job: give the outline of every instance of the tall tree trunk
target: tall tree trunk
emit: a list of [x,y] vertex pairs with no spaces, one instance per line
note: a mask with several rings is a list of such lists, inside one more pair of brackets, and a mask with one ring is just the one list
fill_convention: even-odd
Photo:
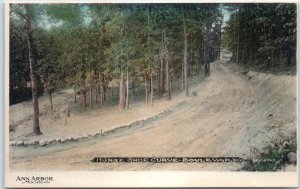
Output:
[[53,105],[52,94],[53,93],[49,92],[50,106],[51,111],[51,115],[53,115]]
[[77,103],[77,97],[75,89],[74,92],[74,103]]
[[157,96],[160,97],[161,97],[161,93],[160,82],[161,77],[160,79],[160,52],[158,55],[157,64],[158,70],[157,68],[156,74],[157,88]]
[[187,44],[187,39],[186,22],[184,17],[183,20],[183,25],[184,33],[183,31],[184,35],[184,80],[185,92],[185,96],[189,96],[188,87],[188,61],[187,63],[188,55],[187,48],[188,42]]
[[242,49],[242,53],[241,62],[242,63],[244,64],[244,60],[245,52],[245,45]]
[[102,93],[103,101],[103,102],[106,101],[106,85],[105,76],[103,76],[102,79],[102,90],[103,88],[102,92],[103,94]]
[[[100,98],[100,106],[103,106],[104,102],[103,101],[103,90],[101,90],[102,86],[101,84],[99,88]],[[113,87],[112,90],[113,92]],[[113,95],[112,94],[112,96],[113,96]]]
[[252,38],[250,38],[250,50],[249,54],[250,64],[252,64],[252,53],[253,43],[252,45],[253,41],[252,43]]
[[238,29],[237,33],[238,31],[237,36],[238,39],[236,40],[238,41],[237,46],[237,50],[236,55],[237,55],[236,59],[236,63],[239,63],[239,59],[240,49],[240,21],[239,8],[237,9],[238,15],[237,13],[238,19],[238,24],[237,31]]
[[[39,120],[39,109],[38,96],[37,85],[37,81],[35,73],[35,64],[34,45],[34,41],[32,31],[32,25],[30,16],[28,16],[26,22],[27,20],[27,32],[26,30],[28,47],[29,57],[30,76],[31,82],[32,95],[33,107],[33,113],[34,111],[33,118],[33,133],[37,135],[41,135],[42,133],[40,129]],[[28,15],[30,10],[29,6],[31,5],[25,5],[25,8]]]
[[[105,101],[106,101],[106,89],[105,78],[103,74],[101,81],[102,79],[101,88],[102,88],[101,95],[101,102],[102,100],[101,104],[102,103],[101,105],[103,106]],[[112,91],[113,93],[113,88]],[[113,97],[113,94],[112,95]]]
[[126,77],[126,107],[128,110],[129,106],[129,77],[128,68],[127,66]]
[[210,62],[207,63],[208,71],[208,76],[210,76]]
[[82,108],[84,112],[86,109],[86,91],[82,91],[81,94]]
[[167,51],[166,56],[166,69],[165,67],[166,73],[166,88],[167,92],[166,90],[167,95],[166,96],[167,100],[170,100],[171,98],[170,83],[170,76],[169,61],[169,54]]
[[90,97],[89,100],[90,107],[93,107],[93,104],[92,99],[93,101],[92,96],[92,86],[90,86],[89,97]]
[[99,87],[97,83],[96,87],[95,94],[96,103],[98,103],[99,93]]
[[146,75],[145,80],[145,96],[146,106],[148,106],[148,79]]
[[[101,98],[102,103],[101,101],[103,107],[105,100],[105,85],[102,85]],[[113,92],[113,89],[112,90]]]
[[133,79],[132,84],[132,88],[131,92],[132,90],[131,95],[131,100],[129,101],[133,102],[135,93],[135,83]]
[[184,88],[184,62],[182,62],[182,67],[181,72],[182,70],[181,75],[181,89],[183,92]]
[[164,88],[164,63],[163,58],[161,55],[160,66],[160,88],[159,86],[160,90],[160,96],[162,96],[165,91]]
[[153,75],[151,72],[151,74],[150,78],[151,76],[150,81],[151,89],[150,92],[151,90],[150,103],[152,107],[153,105]]
[[274,62],[274,50],[276,49],[272,49],[271,54],[271,69],[273,72]]
[[125,102],[126,104],[125,99],[126,101],[125,96],[125,85],[123,73],[123,70],[121,70],[120,82],[119,99],[119,111],[123,111],[125,108]]

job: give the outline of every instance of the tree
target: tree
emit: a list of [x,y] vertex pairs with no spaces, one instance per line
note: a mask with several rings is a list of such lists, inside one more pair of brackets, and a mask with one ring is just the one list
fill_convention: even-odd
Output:
[[58,31],[50,30],[52,31],[46,30],[36,30],[36,44],[38,51],[37,62],[38,64],[37,69],[37,73],[40,77],[41,78],[41,82],[45,91],[49,96],[51,113],[53,113],[53,103],[52,94],[59,85],[62,84],[61,79],[62,77],[60,73],[61,69],[61,67],[59,63],[59,58],[61,55],[61,47],[59,43],[60,40]]
[[[235,5],[227,5],[227,9],[232,12],[230,18],[224,28],[223,45],[227,48],[233,51],[233,60],[262,70],[270,70],[279,69],[283,70],[295,65],[290,63],[295,62],[296,43],[295,45],[296,17],[296,8],[295,4],[241,4],[237,6]],[[237,41],[236,37],[236,33],[239,33]],[[244,42],[237,43],[242,40]],[[287,62],[284,64],[281,62]]]
[[28,4],[22,5],[17,5],[13,4],[11,8],[11,11],[17,16],[24,21],[24,26],[25,24],[24,31],[25,29],[24,34],[26,37],[27,44],[28,50],[29,64],[30,72],[31,88],[32,92],[33,112],[33,133],[37,135],[41,135],[42,133],[40,129],[39,118],[39,111],[38,96],[38,92],[36,70],[36,55],[37,57],[36,51],[36,47],[35,40],[33,36],[33,23],[34,19],[38,16],[34,6]]

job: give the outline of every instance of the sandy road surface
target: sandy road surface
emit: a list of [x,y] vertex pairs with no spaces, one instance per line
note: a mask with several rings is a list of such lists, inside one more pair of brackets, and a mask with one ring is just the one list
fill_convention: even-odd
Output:
[[[253,117],[253,112],[257,111],[257,95],[255,87],[248,77],[244,75],[233,65],[221,61],[211,64],[211,76],[189,91],[197,91],[198,96],[193,96],[186,98],[185,103],[163,118],[147,124],[143,127],[125,130],[106,136],[102,136],[98,138],[76,143],[51,145],[43,148],[25,147],[21,148],[13,147],[10,150],[10,167],[14,170],[227,170],[236,170],[241,167],[241,163],[216,163],[212,164],[190,163],[172,163],[164,164],[142,163],[112,163],[108,164],[100,163],[91,163],[90,160],[96,156],[105,157],[117,157],[124,156],[138,157],[187,156],[238,156],[244,158],[251,157],[251,146],[244,136],[246,131],[249,130],[249,122]],[[293,98],[292,103],[296,104]]]

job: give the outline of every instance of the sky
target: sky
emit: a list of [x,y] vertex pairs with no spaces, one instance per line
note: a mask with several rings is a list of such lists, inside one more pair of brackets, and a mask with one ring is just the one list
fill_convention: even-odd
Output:
[[224,17],[223,20],[224,23],[228,21],[230,17],[230,14],[228,10],[227,12],[227,10],[223,8],[222,11]]

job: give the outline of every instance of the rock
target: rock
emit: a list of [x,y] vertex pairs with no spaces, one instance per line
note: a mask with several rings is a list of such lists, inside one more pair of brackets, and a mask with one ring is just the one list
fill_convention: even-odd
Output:
[[26,146],[31,145],[31,141],[24,141],[24,145]]
[[65,139],[61,139],[60,142],[63,143],[67,140]]
[[289,152],[287,156],[288,160],[289,163],[292,164],[296,165],[297,161],[297,154],[294,152]]
[[89,136],[86,135],[82,136],[83,139],[88,138],[88,137]]
[[39,141],[37,140],[33,141],[30,141],[30,145],[38,145],[39,143]]
[[49,139],[48,143],[50,144],[51,143],[56,142],[56,139]]
[[57,138],[56,140],[55,138],[55,142],[61,142],[61,139]]
[[246,71],[243,71],[242,74],[247,74],[248,73],[247,69]]
[[16,144],[15,141],[10,141],[9,144],[9,146],[14,146]]
[[49,143],[46,141],[43,140],[39,141],[39,146],[45,146]]
[[23,141],[19,141],[18,143],[17,141],[15,145],[18,146],[23,146],[24,144],[24,142]]

